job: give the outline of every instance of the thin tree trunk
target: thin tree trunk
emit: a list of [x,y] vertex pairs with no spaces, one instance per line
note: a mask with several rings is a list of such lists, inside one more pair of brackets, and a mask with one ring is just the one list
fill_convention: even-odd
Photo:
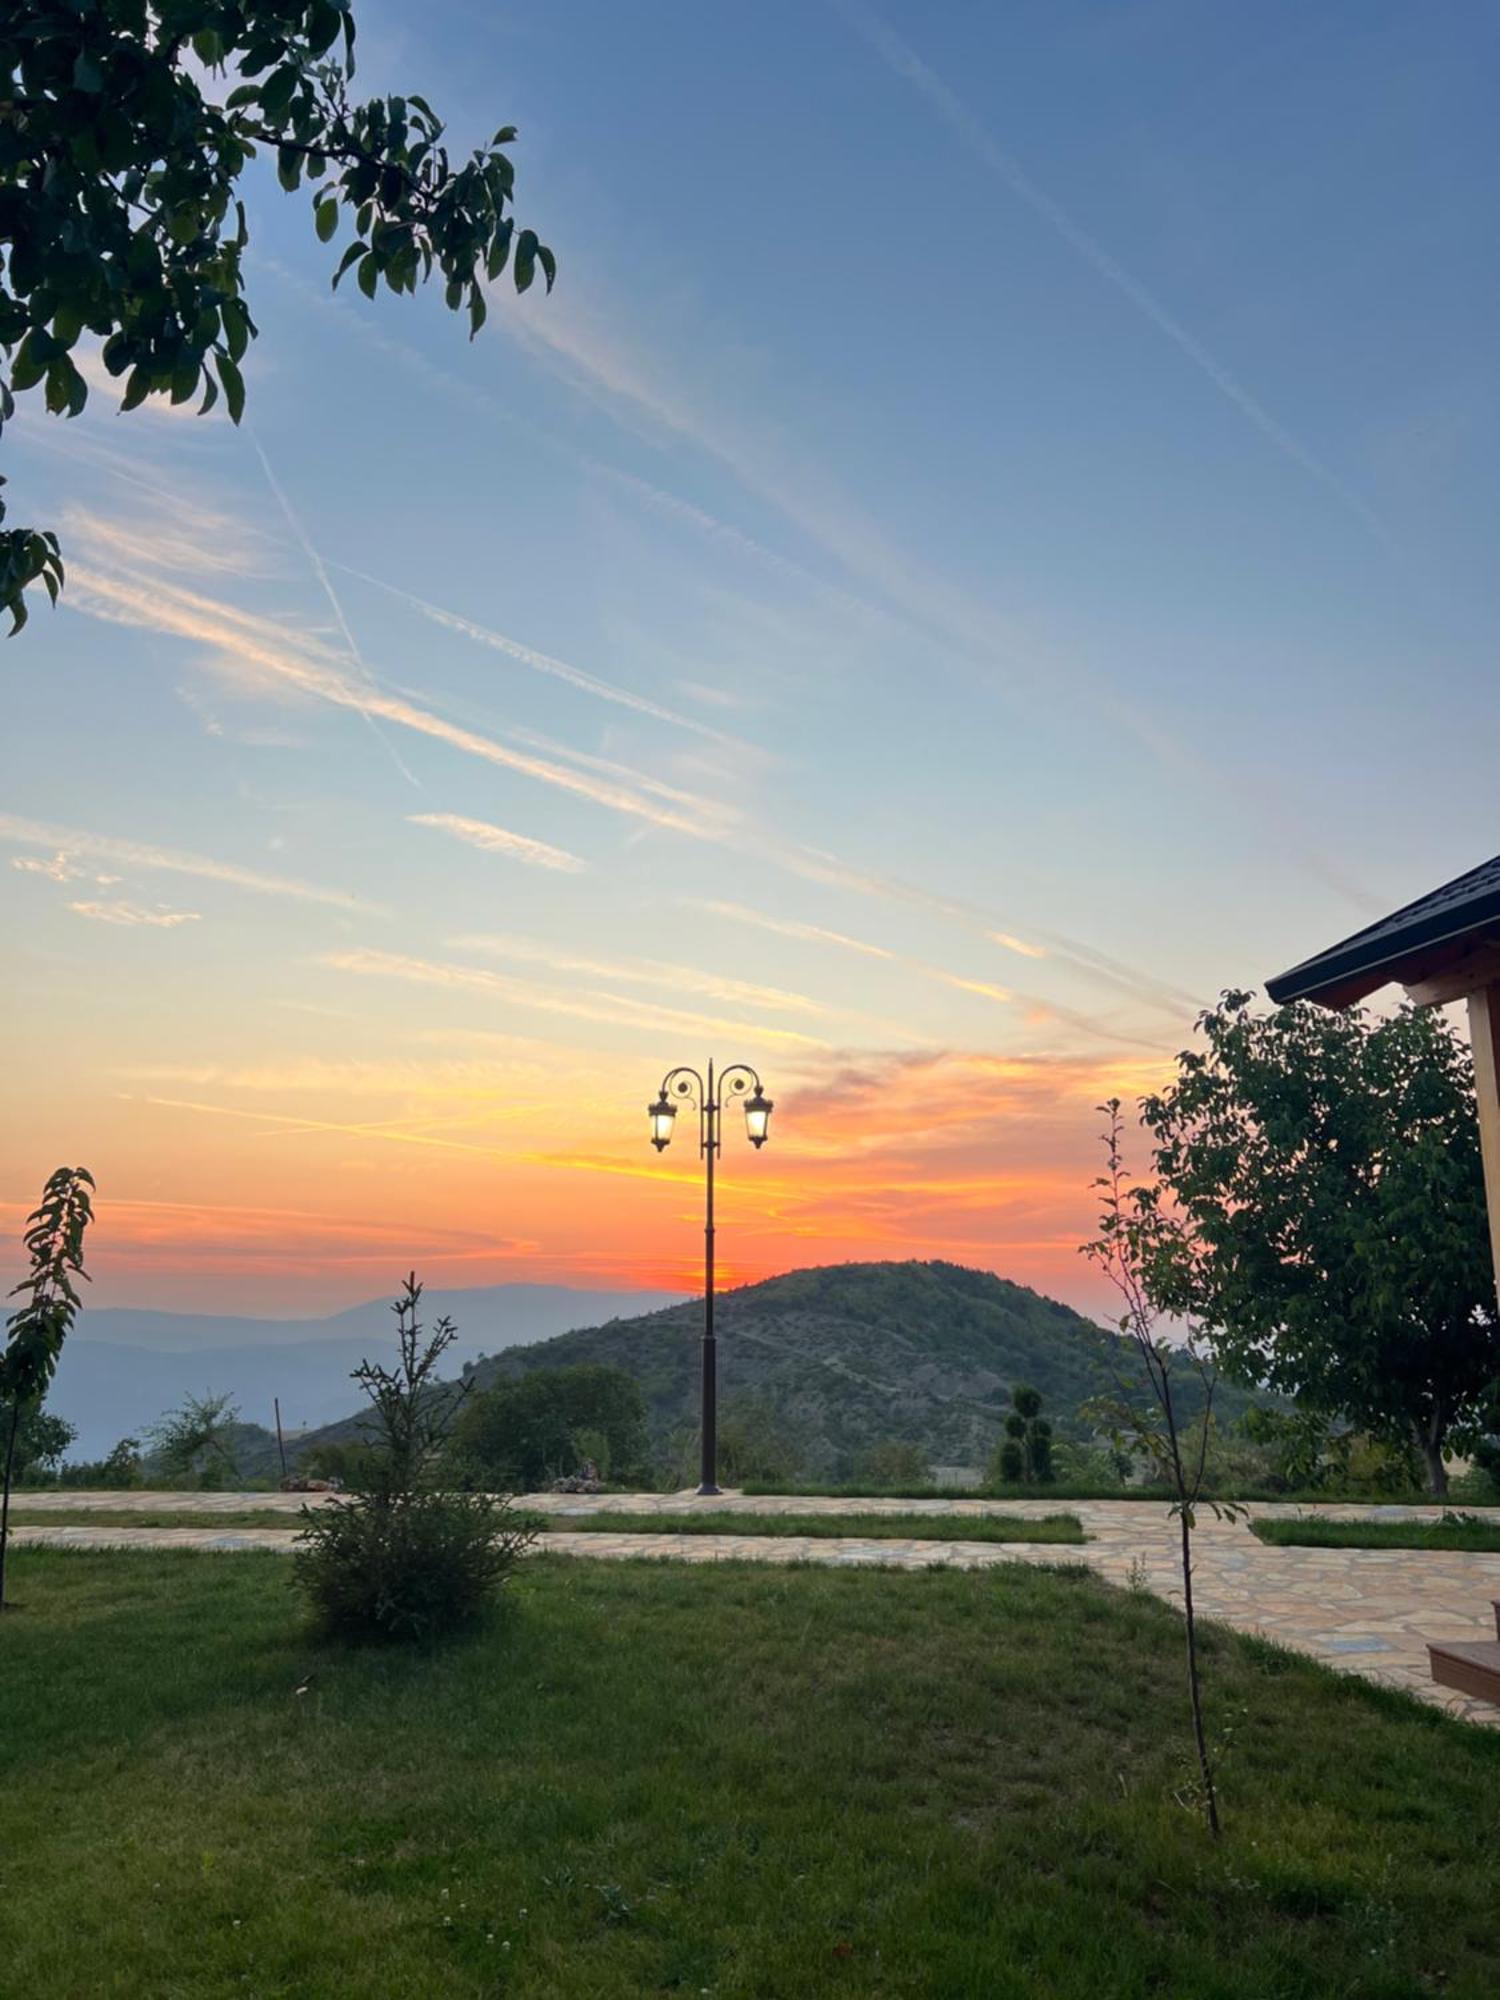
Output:
[[1220,1832],[1215,1783],[1207,1746],[1203,1717],[1196,1645],[1195,1615],[1192,1588],[1191,1530],[1185,1504],[1179,1516],[1180,1525],[1188,1674],[1195,1741],[1205,1795],[1205,1812],[1211,1835],[1217,1839]]
[[6,1560],[8,1551],[9,1511],[14,1465],[20,1418],[20,1400],[13,1401],[3,1476],[3,1487],[0,1491],[0,1613],[5,1609]]
[[1448,1476],[1441,1446],[1423,1438],[1421,1447],[1427,1470],[1429,1489],[1435,1497],[1445,1498],[1449,1490]]

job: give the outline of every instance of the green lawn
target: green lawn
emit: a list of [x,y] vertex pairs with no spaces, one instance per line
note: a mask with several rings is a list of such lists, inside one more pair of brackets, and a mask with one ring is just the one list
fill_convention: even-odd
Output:
[[771,1515],[724,1511],[674,1515],[644,1514],[601,1514],[585,1517],[547,1517],[546,1525],[552,1529],[615,1532],[709,1535],[922,1540],[1079,1544],[1087,1540],[1077,1516],[1060,1512],[1040,1518],[977,1516],[938,1516],[919,1514]]
[[[1038,1519],[917,1515],[772,1516],[725,1512],[677,1515],[644,1514],[526,1515],[542,1532],[640,1533],[874,1539],[948,1540],[1077,1544],[1087,1540],[1077,1516],[1061,1513]],[[163,1527],[223,1529],[270,1528],[293,1532],[301,1528],[298,1514],[268,1509],[251,1509],[244,1512],[130,1509],[27,1510],[13,1509],[11,1519],[14,1526]]]
[[435,1651],[347,1651],[307,1635],[288,1563],[274,1555],[100,1554],[19,1548],[0,1643],[0,1990],[32,2000],[252,1995],[261,2000],[424,2000],[483,1995],[610,2000],[655,1993],[781,2000],[927,1995],[936,2000],[1318,2000],[1489,2000],[1500,1987],[1493,1858],[1500,1849],[1500,1737],[1222,1630],[1206,1637],[1210,1728],[1230,1744],[1222,1767],[1227,1837],[1216,1851],[1177,1797],[1189,1781],[1179,1622],[1157,1599],[1112,1590],[1085,1572],[1005,1567],[985,1574],[533,1561],[491,1628]]
[[1500,1552],[1500,1520],[1471,1517],[1436,1521],[1366,1521],[1313,1518],[1275,1518],[1252,1521],[1252,1531],[1263,1541],[1272,1545],[1326,1547],[1413,1549],[1480,1552]]

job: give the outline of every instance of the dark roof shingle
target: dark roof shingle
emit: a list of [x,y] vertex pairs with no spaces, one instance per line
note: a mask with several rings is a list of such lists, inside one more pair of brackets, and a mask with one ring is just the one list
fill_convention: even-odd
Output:
[[1278,1004],[1301,998],[1331,999],[1334,1004],[1347,1004],[1386,983],[1400,967],[1422,952],[1460,945],[1462,941],[1500,926],[1500,856],[1496,856],[1363,930],[1266,982],[1267,994]]

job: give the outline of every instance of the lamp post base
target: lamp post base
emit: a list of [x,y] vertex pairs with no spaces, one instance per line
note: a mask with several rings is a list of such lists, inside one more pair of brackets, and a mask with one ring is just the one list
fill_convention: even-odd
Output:
[[701,1484],[697,1490],[698,1497],[710,1497],[719,1496],[723,1490],[715,1484],[706,1482]]

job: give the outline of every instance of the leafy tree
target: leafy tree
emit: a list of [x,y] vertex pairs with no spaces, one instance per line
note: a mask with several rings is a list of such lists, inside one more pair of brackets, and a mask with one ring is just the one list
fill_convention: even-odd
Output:
[[29,1216],[23,1240],[32,1264],[29,1274],[12,1289],[24,1302],[8,1317],[5,1346],[0,1353],[0,1415],[7,1419],[3,1482],[0,1486],[0,1611],[4,1611],[10,1499],[23,1420],[38,1409],[54,1374],[65,1339],[82,1304],[72,1280],[87,1277],[82,1261],[85,1233],[92,1219],[93,1177],[83,1168],[59,1168],[47,1179],[39,1207]]
[[366,1359],[353,1374],[372,1404],[365,1449],[356,1464],[360,1487],[349,1499],[302,1511],[303,1528],[295,1558],[297,1576],[327,1627],[355,1637],[427,1638],[477,1617],[486,1607],[534,1536],[535,1528],[489,1494],[445,1491],[436,1483],[450,1446],[454,1417],[467,1391],[452,1392],[437,1376],[439,1362],[458,1335],[446,1316],[427,1334],[419,1316],[422,1287],[411,1274],[393,1308],[397,1321],[397,1359],[394,1368]]
[[77,1435],[76,1426],[34,1404],[22,1413],[17,1439],[13,1478],[22,1484],[39,1472],[54,1472]]
[[191,1395],[148,1430],[153,1467],[172,1480],[191,1481],[204,1488],[218,1487],[239,1473],[233,1444],[239,1409],[230,1395],[207,1392],[200,1397]]
[[1298,1004],[1257,1015],[1244,992],[1230,992],[1198,1022],[1208,1045],[1181,1055],[1174,1084],[1142,1103],[1158,1177],[1190,1228],[1164,1237],[1144,1277],[1154,1308],[1201,1322],[1226,1373],[1295,1396],[1301,1407],[1420,1451],[1433,1493],[1446,1493],[1445,1446],[1470,1440],[1500,1371],[1500,1346],[1469,1050],[1436,1011],[1405,1009],[1387,1020]]
[[467,1476],[509,1491],[535,1491],[560,1477],[576,1473],[587,1460],[620,1478],[639,1468],[645,1456],[645,1408],[638,1382],[621,1368],[586,1363],[555,1369],[537,1369],[471,1397],[457,1416],[452,1447]]
[[[85,407],[89,387],[73,356],[85,331],[103,339],[103,365],[124,383],[123,409],[157,393],[210,408],[222,391],[229,416],[238,423],[246,399],[241,364],[256,329],[243,293],[241,261],[249,235],[238,183],[259,150],[273,156],[283,189],[310,188],[315,231],[326,244],[353,218],[334,281],[352,266],[362,293],[410,292],[436,272],[449,308],[467,311],[472,336],[486,319],[486,287],[509,263],[516,289],[527,290],[539,269],[550,291],[556,262],[532,229],[515,230],[509,125],[457,165],[444,145],[444,126],[420,95],[351,101],[355,32],[352,8],[330,0],[29,0],[0,12],[0,422],[13,415],[16,395],[40,388],[49,412],[73,416]],[[57,537],[50,530],[0,529],[0,600],[18,630],[26,620],[25,590],[40,582],[55,604],[64,573]]]

